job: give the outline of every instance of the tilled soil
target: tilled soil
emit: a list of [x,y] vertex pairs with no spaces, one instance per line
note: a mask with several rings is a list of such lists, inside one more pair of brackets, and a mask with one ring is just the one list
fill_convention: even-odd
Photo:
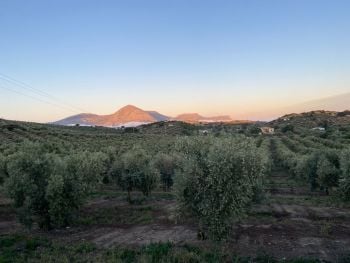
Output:
[[118,245],[144,245],[152,243],[165,242],[171,242],[179,245],[187,243],[192,243],[197,242],[197,234],[196,230],[185,226],[178,225],[172,226],[150,225],[144,226],[136,226],[131,228],[125,229],[112,229],[107,233],[98,237],[93,239],[93,242],[98,246],[106,248],[112,247]]

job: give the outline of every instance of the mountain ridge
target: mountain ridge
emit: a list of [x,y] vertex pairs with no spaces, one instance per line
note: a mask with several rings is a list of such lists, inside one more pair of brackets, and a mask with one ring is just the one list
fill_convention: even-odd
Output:
[[146,111],[133,105],[126,105],[115,112],[111,114],[107,115],[100,115],[89,113],[83,113],[71,116],[52,123],[55,124],[69,126],[75,125],[92,126],[121,127],[119,126],[136,126],[144,124],[162,121],[175,120],[191,123],[208,122],[228,122],[233,120],[228,116],[223,116],[205,117],[197,113],[187,113],[181,114],[174,118],[162,114],[156,111]]

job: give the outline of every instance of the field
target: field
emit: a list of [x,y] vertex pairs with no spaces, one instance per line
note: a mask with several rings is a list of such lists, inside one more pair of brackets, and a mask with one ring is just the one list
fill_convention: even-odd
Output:
[[[350,262],[350,127],[348,117],[340,116],[340,122],[320,119],[317,113],[313,115],[271,122],[276,132],[272,135],[261,135],[259,128],[262,124],[231,124],[192,125],[179,122],[166,122],[147,125],[140,128],[113,129],[98,127],[63,127],[51,125],[0,120],[0,262],[288,262]],[[311,130],[317,124],[327,127],[325,131]]]

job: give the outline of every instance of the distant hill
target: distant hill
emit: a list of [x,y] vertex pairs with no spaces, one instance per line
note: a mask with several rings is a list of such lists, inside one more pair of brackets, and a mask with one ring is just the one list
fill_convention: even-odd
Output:
[[209,122],[225,122],[232,121],[229,116],[225,116],[205,117],[200,115],[196,113],[188,114],[182,114],[174,118],[167,116],[155,111],[145,111],[139,108],[132,105],[128,105],[109,115],[99,115],[87,113],[80,114],[76,115],[54,122],[53,124],[69,126],[77,125],[78,124],[82,126],[103,126],[108,127],[131,126],[138,126],[144,124],[152,123],[162,121],[174,120],[186,122],[190,123]]
[[175,120],[192,123],[207,122],[228,122],[233,120],[228,116],[224,116],[206,117],[202,116],[197,113],[184,113],[186,114],[177,115],[179,116],[175,117]]
[[301,113],[294,113],[285,115],[279,118],[268,123],[268,124],[273,126],[276,125],[282,125],[280,124],[286,125],[288,124],[305,128],[322,127],[330,125],[350,125],[350,111],[341,111],[343,112],[318,110],[319,111],[313,111]]
[[81,125],[96,126],[117,127],[122,125],[127,126],[137,126],[142,124],[163,121],[170,118],[155,111],[145,111],[132,105],[128,105],[123,107],[114,113],[109,115],[84,114],[80,114],[72,116],[56,122],[53,124],[64,125],[74,125],[78,124]]

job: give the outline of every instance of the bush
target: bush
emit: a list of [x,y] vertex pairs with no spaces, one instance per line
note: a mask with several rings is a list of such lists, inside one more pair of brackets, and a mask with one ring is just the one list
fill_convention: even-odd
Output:
[[0,185],[2,185],[4,181],[7,176],[6,167],[6,160],[5,155],[4,157],[1,153],[0,155]]
[[308,181],[311,190],[319,189],[323,190],[328,194],[330,188],[338,186],[338,183],[340,171],[339,167],[340,165],[339,161],[339,157],[336,151],[332,150],[324,150],[322,151],[318,150],[308,154],[302,155],[298,155],[294,158],[295,164],[294,169],[292,170],[297,177],[305,181]]
[[77,212],[80,207],[87,196],[96,186],[102,179],[104,168],[105,155],[101,153],[95,153],[81,152],[83,153],[74,154],[56,162],[56,172],[51,175],[48,182],[46,197],[49,203],[49,212],[52,221],[55,225],[62,226],[67,225],[73,221],[74,212]]
[[317,169],[318,183],[320,186],[322,190],[323,188],[328,195],[329,193],[329,188],[336,186],[337,186],[338,182],[339,175],[339,171],[335,165],[328,159],[326,155],[322,155],[319,159],[317,165]]
[[121,156],[120,160],[115,161],[112,166],[110,171],[110,175],[115,178],[118,185],[124,190],[128,192],[127,199],[131,204],[131,192],[135,189],[140,190],[147,197],[156,186],[157,186],[159,174],[156,171],[150,164],[150,157],[143,149],[139,148],[134,148],[128,151]]
[[45,144],[33,143],[27,143],[17,152],[9,157],[7,168],[9,176],[5,183],[5,187],[9,196],[14,200],[14,204],[17,209],[20,221],[30,228],[33,222],[37,222],[40,228],[48,229],[54,226],[61,226],[69,224],[88,193],[101,177],[102,166],[101,165],[103,157],[100,153],[85,153],[62,156],[47,151]]
[[339,190],[341,198],[345,201],[350,201],[350,150],[346,150],[342,152],[340,162],[341,171],[341,175],[339,181]]
[[290,132],[294,132],[294,126],[290,124],[288,124],[286,125],[281,128],[281,132],[284,133]]
[[[246,214],[246,208],[252,201],[254,194],[254,188],[259,185],[259,181],[266,170],[266,164],[261,152],[256,148],[253,140],[242,137],[238,139],[189,139],[180,139],[176,148],[184,154],[184,162],[181,170],[177,170],[175,189],[183,212],[189,212],[198,220],[200,232],[207,234],[212,239],[222,239],[229,233],[232,223]],[[202,150],[208,148],[207,152]]]
[[152,166],[157,170],[160,175],[160,179],[163,186],[164,191],[169,191],[173,184],[174,177],[175,175],[175,171],[178,166],[179,162],[179,156],[173,154],[173,155],[166,154],[162,153],[158,153],[154,158],[152,162]]

